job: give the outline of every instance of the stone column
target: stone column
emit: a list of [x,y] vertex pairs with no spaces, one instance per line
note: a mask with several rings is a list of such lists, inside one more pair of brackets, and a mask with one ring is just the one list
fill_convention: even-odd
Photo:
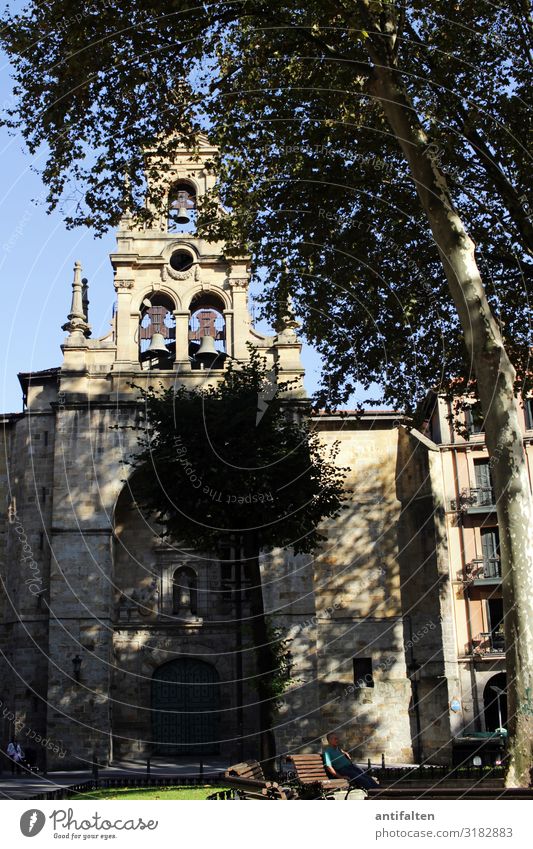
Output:
[[233,310],[224,310],[225,332],[226,337],[225,342],[226,353],[233,358],[235,356],[234,351],[235,347],[234,342],[234,314]]
[[176,323],[176,353],[174,365],[180,371],[190,371],[191,367],[188,350],[189,346],[188,332],[189,328],[190,310],[181,311],[177,310],[173,313]]
[[128,364],[137,360],[137,353],[132,357],[135,341],[131,337],[131,291],[134,285],[134,280],[119,279],[115,281],[115,289],[117,293],[118,304],[115,318],[117,351],[116,358],[116,364]]
[[229,283],[232,291],[233,313],[233,351],[232,355],[237,359],[242,360],[248,359],[248,351],[246,347],[246,343],[249,339],[248,330],[250,323],[250,316],[248,311],[247,296],[248,278],[230,278]]

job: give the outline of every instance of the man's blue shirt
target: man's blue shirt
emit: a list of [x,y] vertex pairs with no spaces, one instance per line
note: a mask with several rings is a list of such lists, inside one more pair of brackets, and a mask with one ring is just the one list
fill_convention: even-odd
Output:
[[351,762],[338,747],[329,746],[324,749],[323,756],[325,765],[334,769],[334,770],[341,769],[351,766]]

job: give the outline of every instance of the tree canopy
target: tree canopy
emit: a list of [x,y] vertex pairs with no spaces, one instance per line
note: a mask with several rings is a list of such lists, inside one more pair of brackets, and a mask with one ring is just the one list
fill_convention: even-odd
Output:
[[497,6],[478,0],[461,0],[443,11],[441,3],[293,3],[235,2],[197,5],[177,0],[172,3],[100,0],[76,11],[67,0],[52,0],[6,18],[1,38],[13,62],[19,101],[6,120],[21,129],[32,151],[46,144],[49,154],[43,175],[52,207],[68,194],[80,198],[70,224],[88,223],[99,231],[117,223],[126,205],[145,219],[146,150],[167,153],[205,128],[219,147],[220,196],[229,214],[220,215],[214,204],[206,203],[200,223],[206,233],[226,238],[228,254],[249,250],[268,283],[263,295],[267,315],[275,317],[281,293],[292,292],[305,334],[324,356],[327,376],[322,399],[345,399],[355,383],[384,385],[386,402],[410,410],[430,386],[464,388],[472,376],[472,365],[438,254],[398,144],[368,86],[371,69],[367,15],[382,21],[381,39],[424,126],[433,155],[445,174],[458,209],[476,245],[489,300],[504,332],[520,386],[526,381],[530,339],[529,299],[533,250],[530,166],[526,145],[530,130],[533,27],[527,4],[518,0]]
[[339,514],[345,494],[343,488],[344,470],[334,463],[336,450],[329,456],[300,403],[290,396],[290,386],[281,382],[278,387],[260,354],[252,348],[249,361],[236,367],[230,363],[218,383],[191,392],[188,388],[139,390],[144,404],[143,420],[138,426],[139,450],[130,461],[133,468],[131,488],[137,503],[155,515],[172,538],[197,549],[220,551],[220,547],[246,536],[252,538],[254,549],[292,546],[296,553],[312,552],[324,539],[319,528],[322,521]]

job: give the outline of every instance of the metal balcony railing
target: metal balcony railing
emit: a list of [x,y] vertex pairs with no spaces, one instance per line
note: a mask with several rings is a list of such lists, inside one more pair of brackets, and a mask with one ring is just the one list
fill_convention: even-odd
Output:
[[495,506],[495,501],[493,489],[489,487],[484,487],[480,488],[463,488],[458,499],[452,499],[450,502],[450,507],[452,511],[467,511],[473,508],[489,509]]
[[497,655],[505,654],[505,642],[503,632],[496,631],[494,632],[482,632],[475,637],[472,641],[472,651],[474,655],[483,657]]
[[501,578],[501,565],[500,558],[495,556],[490,558],[476,558],[466,565],[466,575],[468,580],[492,580]]

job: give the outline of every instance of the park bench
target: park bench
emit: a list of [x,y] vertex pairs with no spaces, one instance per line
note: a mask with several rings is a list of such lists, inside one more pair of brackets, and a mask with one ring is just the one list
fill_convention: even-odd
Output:
[[286,800],[288,796],[286,791],[276,782],[266,780],[260,763],[256,761],[247,761],[229,767],[224,774],[223,783],[237,792],[239,798],[243,799],[272,800]]
[[310,794],[309,798],[320,798],[325,799],[336,791],[350,791],[350,782],[346,779],[333,779],[328,776],[321,754],[296,754],[287,756],[287,760],[293,764],[297,782],[301,788],[300,795],[306,795]]

